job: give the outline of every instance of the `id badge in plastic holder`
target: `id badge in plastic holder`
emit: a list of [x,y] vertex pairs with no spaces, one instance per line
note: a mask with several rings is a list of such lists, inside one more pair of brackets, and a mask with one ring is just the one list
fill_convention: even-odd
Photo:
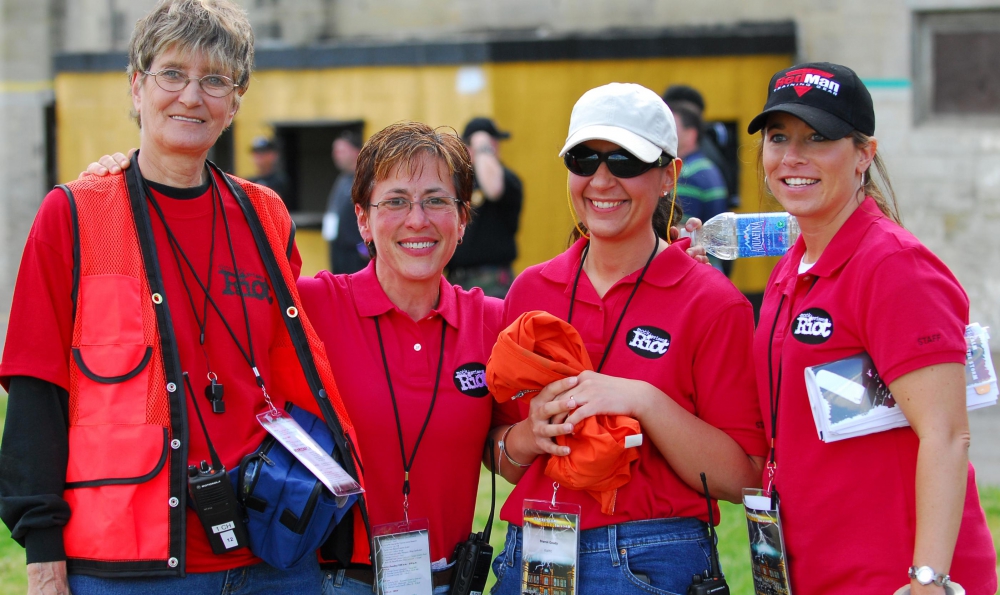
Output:
[[568,595],[574,595],[578,592],[577,581],[581,507],[575,504],[541,500],[525,500],[523,506],[522,579],[521,593],[559,592]]
[[266,431],[272,435],[297,459],[310,471],[336,496],[341,497],[364,492],[363,488],[327,453],[315,441],[294,419],[283,411],[276,409],[270,409],[255,416]]
[[429,541],[429,523],[427,519],[416,519],[374,526],[372,530],[372,558],[378,595],[432,595],[433,587]]
[[779,509],[780,505],[772,507],[772,498],[759,489],[743,488],[743,499],[748,526],[751,567],[755,594],[760,595],[791,595],[787,557],[784,542]]

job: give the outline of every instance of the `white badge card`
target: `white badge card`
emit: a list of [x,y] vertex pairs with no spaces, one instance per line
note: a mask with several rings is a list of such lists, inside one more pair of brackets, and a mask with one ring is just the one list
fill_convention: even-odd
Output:
[[542,593],[547,592],[574,595],[578,592],[576,579],[578,566],[580,505],[536,500],[525,500],[523,508],[522,593]]
[[255,416],[266,431],[275,437],[285,448],[320,480],[334,495],[339,497],[362,493],[364,489],[327,453],[315,441],[295,420],[282,410],[269,410]]
[[779,511],[780,505],[776,508],[772,506],[772,499],[759,489],[745,488],[743,492],[743,499],[747,521],[753,582],[756,595],[791,595],[788,567]]
[[374,566],[378,595],[432,595],[433,585],[430,556],[428,519],[413,520],[374,526],[372,530],[373,534],[372,558]]

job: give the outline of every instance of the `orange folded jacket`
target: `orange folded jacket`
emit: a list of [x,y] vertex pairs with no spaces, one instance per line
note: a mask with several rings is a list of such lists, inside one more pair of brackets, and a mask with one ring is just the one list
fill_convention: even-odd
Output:
[[[530,310],[519,317],[501,333],[487,364],[486,380],[490,390],[499,403],[519,398],[529,399],[550,383],[594,368],[580,335],[572,325],[546,312]],[[556,437],[556,443],[570,448],[570,454],[562,457],[549,456],[544,473],[563,486],[586,491],[598,501],[604,514],[613,514],[616,491],[630,480],[630,464],[639,458],[638,449],[625,447],[625,437],[641,433],[640,423],[632,417],[617,415],[595,415],[585,419],[574,427],[574,434]]]

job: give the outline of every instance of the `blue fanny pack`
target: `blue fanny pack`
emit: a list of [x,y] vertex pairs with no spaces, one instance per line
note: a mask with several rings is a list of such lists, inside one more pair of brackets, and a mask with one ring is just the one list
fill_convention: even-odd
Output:
[[[357,496],[336,497],[300,462],[272,436],[268,435],[258,449],[243,458],[238,468],[230,471],[232,483],[236,486],[237,498],[244,510],[244,517],[251,551],[265,562],[278,569],[289,569],[315,555],[356,500]],[[288,403],[285,410],[323,449],[337,459],[335,438],[323,420],[304,410]]]

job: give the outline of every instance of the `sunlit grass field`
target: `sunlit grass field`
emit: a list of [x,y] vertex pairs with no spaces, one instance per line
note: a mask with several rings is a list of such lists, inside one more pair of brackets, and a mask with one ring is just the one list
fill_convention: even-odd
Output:
[[[721,563],[733,595],[753,594],[749,563],[747,533],[742,506],[721,502],[722,520],[718,528]],[[23,549],[11,539],[8,530],[0,522],[0,595],[23,595],[26,591],[25,561]],[[1000,487],[986,487],[979,490],[993,536],[995,544],[1000,544]],[[499,521],[499,510],[513,487],[501,478],[497,480],[497,511],[491,535],[491,542],[496,554],[502,549],[507,527],[505,522]],[[485,472],[481,475],[474,532],[483,530],[489,513],[490,489],[489,475]],[[0,432],[2,432],[7,400],[7,396],[0,391]],[[487,590],[495,582],[491,572]]]

